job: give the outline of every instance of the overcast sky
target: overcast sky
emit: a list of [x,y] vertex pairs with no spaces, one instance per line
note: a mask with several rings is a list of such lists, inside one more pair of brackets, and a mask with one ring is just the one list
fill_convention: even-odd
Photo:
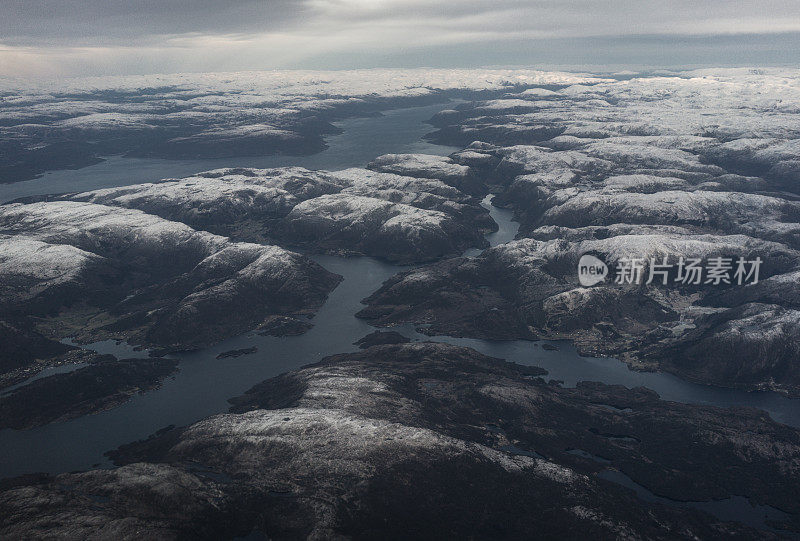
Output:
[[455,1],[397,0],[0,0],[0,76],[47,76],[156,73],[186,71],[226,71],[243,69],[399,67],[546,66],[674,67],[702,65],[796,65],[800,60],[800,0],[465,0]]

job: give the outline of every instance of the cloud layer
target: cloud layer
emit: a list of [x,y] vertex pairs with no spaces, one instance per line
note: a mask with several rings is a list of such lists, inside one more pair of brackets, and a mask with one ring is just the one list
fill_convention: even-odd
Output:
[[[173,0],[66,0],[56,3],[43,0],[13,0],[5,6],[0,23],[0,75],[42,75],[62,73],[138,73],[160,71],[284,68],[291,67],[368,67],[402,63],[402,58],[414,58],[414,65],[473,65],[486,62],[485,51],[505,51],[493,63],[559,63],[558,50],[582,63],[626,63],[625,52],[639,53],[642,37],[670,36],[667,47],[693,47],[699,61],[718,62],[708,57],[709,44],[692,45],[689,35],[713,40],[711,49],[724,47],[724,36],[744,36],[755,45],[770,43],[764,62],[781,63],[787,34],[793,44],[800,33],[800,8],[793,0],[740,1],[709,0],[701,3],[682,0],[649,1],[625,0],[466,0],[458,3],[424,0],[234,0],[228,2]],[[588,39],[604,39],[608,46],[588,50]],[[685,64],[693,59],[679,56],[676,62]],[[622,49],[620,54],[608,54],[608,48]]]

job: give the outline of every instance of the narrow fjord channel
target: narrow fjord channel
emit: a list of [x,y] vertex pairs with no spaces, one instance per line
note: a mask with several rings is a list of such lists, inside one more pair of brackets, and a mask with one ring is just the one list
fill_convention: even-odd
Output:
[[[362,308],[360,301],[376,290],[387,279],[405,268],[364,257],[314,256],[316,262],[345,277],[313,320],[314,328],[302,335],[276,338],[248,333],[201,351],[177,355],[181,369],[158,389],[136,396],[123,405],[107,411],[33,429],[0,431],[0,478],[35,472],[55,473],[109,465],[103,453],[122,444],[146,437],[164,426],[188,424],[208,416],[228,411],[227,398],[239,395],[258,382],[333,354],[357,349],[352,343],[375,329],[353,315]],[[230,166],[272,167],[292,164],[328,170],[365,165],[370,159],[387,152],[421,152],[445,155],[457,149],[421,143],[421,137],[431,128],[422,122],[449,104],[391,111],[380,117],[355,119],[341,123],[345,133],[329,138],[329,149],[315,156],[295,158],[271,157],[223,163],[212,161],[140,163],[120,157],[83,170],[56,172],[37,180],[0,187],[0,201],[24,196],[123,185],[189,174],[211,168]],[[492,341],[443,337],[428,338],[408,328],[400,330],[415,339],[440,341],[472,347],[480,352],[521,364],[541,366],[549,371],[549,377],[570,386],[582,380],[652,388],[667,400],[722,406],[748,406],[763,409],[780,422],[800,427],[800,402],[769,392],[747,392],[696,385],[668,374],[632,372],[618,360],[580,357],[570,343],[559,343],[556,351],[543,350],[540,343],[524,341]],[[509,211],[492,207],[484,200],[501,229],[487,237],[492,245],[510,241],[518,230]],[[124,344],[102,343],[95,348],[121,356],[139,356]],[[220,352],[256,346],[259,352],[235,358],[215,359]]]

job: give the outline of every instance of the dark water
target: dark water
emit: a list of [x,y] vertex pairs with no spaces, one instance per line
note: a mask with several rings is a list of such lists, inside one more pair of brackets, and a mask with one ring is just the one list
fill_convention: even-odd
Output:
[[434,129],[423,123],[440,110],[454,106],[451,101],[448,105],[435,105],[386,111],[379,117],[349,119],[335,123],[344,133],[326,137],[327,149],[311,156],[287,156],[279,155],[256,157],[225,158],[201,160],[170,160],[113,156],[98,164],[76,170],[62,170],[45,173],[41,178],[10,184],[0,184],[0,202],[7,202],[20,197],[93,190],[155,181],[165,178],[180,178],[205,170],[229,167],[244,167],[267,168],[289,166],[334,170],[352,167],[362,167],[379,155],[390,153],[418,153],[446,155],[460,149],[436,145],[422,141],[422,137]]
[[[329,354],[356,350],[352,343],[375,329],[352,316],[363,307],[359,302],[402,268],[367,258],[341,258],[317,255],[316,260],[329,270],[345,277],[313,320],[315,327],[300,337],[262,337],[251,333],[228,340],[204,351],[180,355],[180,371],[158,389],[135,397],[120,407],[93,415],[24,431],[0,430],[0,478],[38,471],[53,473],[89,468],[96,464],[107,465],[102,453],[124,443],[145,437],[162,427],[172,424],[184,425],[227,410],[227,399],[242,393],[258,382],[316,361]],[[420,139],[433,128],[423,122],[437,112],[453,104],[387,111],[383,116],[348,120],[340,123],[345,133],[327,138],[328,149],[314,156],[304,157],[273,156],[247,159],[178,161],[112,158],[103,163],[75,171],[56,171],[36,180],[0,186],[0,201],[30,195],[96,189],[187,175],[206,169],[233,166],[273,167],[291,165],[329,169],[363,166],[380,154],[415,152],[445,155],[459,149],[425,143]],[[97,351],[123,357],[145,356],[125,344],[105,341],[89,346]],[[256,354],[217,360],[217,353],[256,345],[259,350]],[[51,368],[45,375],[63,373],[82,365]],[[20,386],[42,376],[38,374]]]
[[[487,209],[490,215],[498,225],[498,231],[486,235],[486,238],[489,242],[491,246],[495,246],[506,243],[513,240],[519,229],[519,223],[512,221],[513,215],[513,211],[496,207],[491,204],[492,197],[494,196],[490,194],[485,197],[481,203],[483,207]],[[474,257],[482,253],[481,249],[474,248],[465,251],[463,255],[467,257]]]
[[[242,393],[258,382],[316,361],[332,353],[356,351],[352,343],[375,329],[353,316],[362,307],[360,300],[372,293],[382,282],[404,268],[367,258],[343,258],[331,256],[314,256],[326,268],[345,277],[313,320],[315,327],[302,336],[276,338],[245,334],[203,351],[178,355],[181,369],[160,388],[135,397],[127,403],[106,412],[24,431],[0,430],[0,478],[40,471],[54,473],[109,465],[102,453],[122,444],[145,437],[167,425],[184,425],[227,410],[227,399]],[[129,160],[118,158],[81,171],[53,173],[40,180],[0,187],[0,200],[38,193],[83,190],[184,175],[212,167],[251,165],[262,167],[294,164],[331,169],[362,165],[376,156],[388,152],[420,152],[447,154],[455,149],[419,143],[420,137],[430,129],[422,122],[444,106],[391,111],[384,117],[352,120],[342,123],[346,133],[330,139],[330,149],[312,158],[269,157],[255,163],[237,159],[235,163],[220,163],[216,160],[179,163],[156,160]],[[556,352],[542,349],[543,342],[481,340],[422,336],[409,327],[397,329],[416,340],[434,340],[472,347],[483,353],[525,365],[538,365],[550,371],[548,377],[572,386],[582,380],[653,388],[666,400],[722,406],[749,406],[763,409],[780,422],[800,427],[800,402],[767,392],[746,392],[691,384],[669,374],[633,372],[616,359],[580,357],[569,342],[558,342]],[[487,237],[492,245],[510,241],[518,231],[518,224],[511,221],[511,212],[490,206],[490,197],[483,202],[501,228]],[[111,353],[119,357],[142,356],[123,343],[103,342],[90,346],[103,353]],[[217,361],[217,353],[256,346],[258,353]],[[727,501],[723,506],[742,505],[740,512],[753,511],[745,498]],[[59,367],[53,371],[65,371],[70,367]],[[143,166],[130,170],[134,162]],[[469,251],[466,255],[476,255],[479,251]],[[757,516],[765,510],[755,509]]]
[[[346,259],[330,256],[317,256],[316,260],[330,271],[343,275],[344,279],[312,321],[315,326],[304,335],[291,337],[265,337],[251,333],[227,340],[207,350],[175,356],[181,360],[179,372],[158,389],[135,397],[125,404],[104,412],[28,430],[0,430],[0,446],[3,456],[0,466],[0,478],[37,471],[54,473],[88,468],[97,463],[106,464],[103,453],[124,443],[146,437],[160,428],[171,424],[185,425],[228,409],[227,399],[241,394],[257,382],[317,361],[330,353],[354,351],[353,342],[375,329],[352,315],[362,307],[360,300],[379,287],[382,282],[397,272],[398,267],[367,258]],[[218,353],[257,345],[259,351],[255,354],[219,360],[215,358]],[[115,352],[123,356],[142,355],[124,349]],[[114,353],[104,341],[98,349]]]
[[694,508],[708,513],[715,516],[724,521],[732,521],[739,522],[758,529],[771,529],[766,522],[786,520],[790,515],[768,505],[752,505],[747,498],[736,496],[720,500],[702,501],[678,501],[656,495],[645,487],[637,483],[627,475],[615,469],[608,469],[597,474],[600,478],[610,481],[628,488],[634,492],[639,499],[652,503],[658,503],[673,506]]
[[[777,421],[800,428],[800,400],[792,400],[773,392],[749,392],[691,383],[667,373],[632,371],[622,362],[612,358],[581,357],[576,351],[572,343],[567,341],[552,342],[496,341],[440,336],[428,338],[408,328],[403,331],[409,336],[471,347],[487,355],[505,359],[519,364],[539,366],[549,371],[546,379],[561,380],[567,386],[573,386],[580,381],[598,381],[611,384],[619,384],[631,388],[641,386],[655,390],[663,400],[724,407],[746,406],[765,410]],[[541,346],[546,343],[556,345],[559,349],[555,351],[544,350]]]
[[[320,255],[313,258],[329,270],[342,275],[344,279],[312,321],[315,327],[301,337],[265,337],[250,333],[228,340],[206,350],[178,355],[181,370],[160,388],[135,397],[124,405],[102,413],[24,431],[0,430],[0,446],[4,454],[0,469],[0,478],[35,471],[59,472],[88,468],[97,463],[106,464],[102,453],[123,443],[142,438],[169,424],[184,425],[227,410],[227,399],[242,393],[257,382],[317,361],[329,354],[356,350],[352,343],[375,329],[353,315],[362,307],[360,301],[379,287],[381,283],[404,268],[368,258],[344,258]],[[563,381],[568,387],[585,380],[619,384],[630,387],[645,386],[655,390],[666,400],[722,406],[750,406],[767,410],[776,420],[800,427],[800,401],[787,399],[775,393],[738,391],[689,383],[669,374],[630,371],[624,363],[611,358],[580,357],[570,342],[550,342],[559,348],[553,352],[540,347],[546,342],[496,341],[439,336],[431,338],[415,332],[409,325],[397,330],[417,340],[433,340],[471,347],[483,353],[525,365],[541,366],[549,371],[548,378]],[[517,228],[507,211],[491,208],[501,230],[491,236],[492,243],[513,238]],[[126,345],[106,341],[89,346],[99,352],[125,357],[143,355]],[[215,358],[219,352],[257,346],[256,354],[219,360]]]
[[43,369],[37,373],[35,375],[16,384],[5,387],[0,391],[0,396],[11,393],[14,390],[40,379],[54,375],[72,372],[89,365],[86,363],[72,363],[48,367]]

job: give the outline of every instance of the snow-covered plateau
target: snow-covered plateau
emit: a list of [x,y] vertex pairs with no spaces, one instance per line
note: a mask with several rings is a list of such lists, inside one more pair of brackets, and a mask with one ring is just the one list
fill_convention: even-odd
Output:
[[[368,256],[363,291],[392,275],[350,312],[373,326],[395,329],[362,337],[357,353],[342,353],[256,384],[223,413],[125,445],[110,453],[118,468],[17,479],[0,487],[0,537],[235,538],[258,531],[270,538],[385,538],[442,531],[442,537],[515,538],[564,536],[598,539],[752,539],[800,531],[797,493],[800,432],[753,408],[708,407],[705,394],[767,390],[800,397],[800,70],[739,68],[614,75],[518,70],[390,70],[197,74],[72,80],[48,84],[0,82],[0,183],[32,178],[48,170],[83,166],[111,155],[182,158],[314,153],[343,118],[378,114],[389,108],[441,103],[426,140],[461,149],[443,157],[402,149],[345,170],[225,168],[145,184],[28,198],[0,206],[0,381],[4,387],[23,379],[19,372],[80,360],[90,366],[0,394],[0,425],[25,428],[114,407],[139,389],[150,389],[175,368],[146,359],[115,362],[63,342],[114,338],[154,349],[153,355],[203,347],[252,330],[275,334],[303,334],[341,278],[312,260],[344,265],[338,257]],[[581,354],[617,357],[631,367],[694,389],[692,404],[661,400],[653,390],[582,381],[573,387],[542,379],[544,370],[489,358],[472,349],[417,340],[420,335],[519,341],[520,351],[533,352],[538,339],[571,339]],[[578,264],[587,254],[606,266],[607,275],[592,286],[580,280]],[[699,262],[727,272],[690,280],[687,262]],[[492,218],[513,214],[520,230],[498,227]],[[747,395],[779,402],[794,413],[793,401],[768,393]],[[239,345],[215,361],[255,352]],[[59,381],[86,389],[86,394],[63,393]],[[758,531],[740,523],[752,514]]]

